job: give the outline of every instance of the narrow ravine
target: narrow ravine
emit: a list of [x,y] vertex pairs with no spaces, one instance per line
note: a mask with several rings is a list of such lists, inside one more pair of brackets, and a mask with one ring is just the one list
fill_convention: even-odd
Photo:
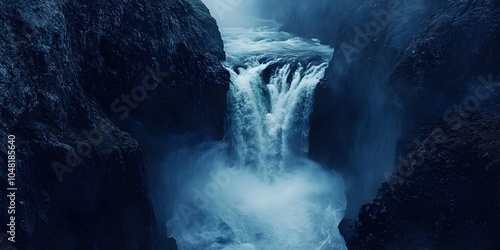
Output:
[[[343,183],[340,177],[307,159],[308,146],[309,118],[313,102],[313,92],[322,77],[334,50],[315,41],[302,39],[278,30],[277,24],[267,21],[260,21],[256,27],[227,27],[222,29],[228,59],[224,64],[231,74],[231,84],[228,96],[228,107],[227,142],[217,150],[212,149],[201,157],[196,167],[185,167],[193,181],[187,179],[183,188],[187,196],[176,201],[175,217],[167,224],[180,249],[345,249],[345,244],[337,227],[344,214],[345,202]],[[194,198],[190,203],[189,192]]]

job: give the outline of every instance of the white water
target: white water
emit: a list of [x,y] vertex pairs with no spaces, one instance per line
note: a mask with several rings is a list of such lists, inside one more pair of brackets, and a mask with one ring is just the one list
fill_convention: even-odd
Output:
[[307,159],[309,124],[309,118],[313,102],[314,89],[322,77],[334,50],[317,42],[301,39],[277,30],[277,25],[264,21],[259,28],[241,27],[223,28],[222,32],[228,59],[225,65],[231,74],[231,84],[228,96],[228,107],[227,144],[216,145],[200,154],[191,154],[191,161],[176,178],[179,190],[175,200],[174,217],[166,224],[170,236],[175,238],[180,249],[345,249],[345,243],[338,231],[338,224],[343,217],[345,208],[344,184],[338,175]]

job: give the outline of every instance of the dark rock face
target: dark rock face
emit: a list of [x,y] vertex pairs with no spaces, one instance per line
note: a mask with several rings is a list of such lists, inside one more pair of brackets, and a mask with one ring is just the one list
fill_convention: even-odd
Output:
[[[89,4],[80,4],[68,5],[64,7],[67,17],[67,23],[73,27],[70,34],[74,38],[74,46],[82,56],[81,61],[85,62],[81,69],[81,75],[85,90],[92,94],[103,107],[104,111],[127,130],[132,131],[137,130],[134,120],[139,120],[140,126],[147,128],[147,132],[152,134],[169,132],[174,133],[203,130],[214,137],[222,138],[226,101],[225,96],[229,81],[229,74],[220,63],[225,57],[219,31],[214,19],[210,17],[208,10],[199,0],[185,1],[141,1],[117,6],[112,2]],[[142,85],[153,85],[143,91],[134,89]],[[108,11],[105,16],[95,10]],[[127,104],[127,95],[133,104]],[[161,81],[156,88],[155,80]],[[90,14],[81,17],[82,12]]]
[[426,19],[426,24],[419,32],[397,60],[395,66],[387,77],[387,82],[394,90],[405,106],[405,110],[412,120],[409,124],[423,125],[435,122],[436,117],[440,118],[449,105],[459,100],[478,84],[478,76],[497,75],[500,67],[500,15],[499,1],[447,1],[436,14]]
[[[428,155],[424,165],[418,166],[412,175],[404,180],[402,185],[395,185],[389,190],[384,186],[376,200],[363,207],[355,223],[354,236],[347,242],[350,247],[356,249],[416,249],[421,246],[433,249],[496,249],[500,244],[495,238],[499,233],[498,218],[493,211],[497,211],[499,202],[497,173],[485,169],[499,154],[494,148],[496,137],[486,143],[482,139],[498,127],[497,123],[487,116],[498,117],[499,109],[490,107],[477,97],[477,87],[495,78],[500,65],[499,32],[500,10],[498,4],[488,1],[477,1],[455,2],[449,1],[440,6],[437,11],[423,19],[424,23],[404,50],[393,53],[395,60],[389,63],[389,70],[383,81],[403,107],[402,131],[402,145],[420,132],[416,129],[425,126],[432,126],[440,119],[452,124],[459,114],[448,115],[450,111],[459,112],[460,116],[468,117],[470,112],[463,107],[479,105],[472,110],[488,109],[464,125],[460,130],[444,131],[450,134],[450,139],[442,142],[438,149]],[[410,149],[401,148],[398,153],[405,155]],[[489,145],[487,152],[474,150]],[[498,99],[489,97],[488,101],[498,104]],[[428,152],[428,148],[422,147],[419,151]],[[454,111],[455,103],[459,105],[458,111]],[[412,158],[405,161],[416,161]]]
[[407,156],[402,162],[399,172],[395,174],[382,186],[376,199],[370,203],[363,206],[357,219],[354,223],[354,231],[349,235],[348,224],[340,229],[346,236],[349,249],[420,249],[424,247],[428,249],[497,249],[500,244],[500,216],[498,212],[500,208],[500,155],[498,151],[500,143],[500,106],[496,105],[481,112],[473,114],[457,128],[451,128],[446,124],[441,125],[443,132],[439,139],[419,146],[413,145],[412,152],[423,157],[416,161],[415,157]]
[[[199,0],[129,1],[47,1],[1,1],[0,9],[4,14],[0,19],[2,35],[0,39],[0,136],[5,146],[8,133],[16,136],[17,175],[16,246],[22,249],[128,249],[175,248],[175,244],[166,242],[164,232],[158,232],[146,185],[146,162],[143,151],[136,140],[126,132],[151,131],[150,137],[159,134],[195,132],[214,138],[222,137],[228,75],[219,62],[224,59],[223,45],[215,22]],[[0,150],[2,179],[0,183],[3,191],[7,188],[6,169],[7,149],[3,145]],[[0,206],[7,207],[6,195],[1,195]],[[128,105],[122,94],[128,95],[131,101]],[[7,217],[2,215],[1,222],[5,226]],[[59,179],[54,168],[60,173]]]

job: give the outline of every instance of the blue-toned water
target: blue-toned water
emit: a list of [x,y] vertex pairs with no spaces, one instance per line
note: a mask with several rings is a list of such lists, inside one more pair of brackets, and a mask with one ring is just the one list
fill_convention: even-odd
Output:
[[346,249],[344,240],[340,234],[337,227],[344,214],[346,204],[342,179],[335,173],[322,167],[307,158],[308,148],[309,118],[313,103],[314,90],[322,77],[334,50],[315,41],[298,38],[284,32],[279,32],[276,24],[268,21],[252,22],[252,26],[226,27],[221,29],[228,59],[225,64],[231,75],[231,83],[228,95],[228,118],[226,141],[195,155],[176,178],[180,185],[174,204],[174,216],[167,224],[169,235],[175,238],[180,249]]

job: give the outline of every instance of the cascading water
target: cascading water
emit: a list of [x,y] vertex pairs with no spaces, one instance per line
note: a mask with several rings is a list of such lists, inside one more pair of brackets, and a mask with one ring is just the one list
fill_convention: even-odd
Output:
[[339,176],[306,158],[308,149],[309,119],[312,106],[314,89],[322,78],[334,50],[317,42],[294,37],[290,34],[278,31],[276,24],[266,22],[258,28],[236,27],[221,29],[228,58],[225,64],[231,75],[231,84],[228,96],[228,110],[227,142],[215,145],[201,153],[190,155],[192,161],[181,170],[182,174],[175,177],[179,191],[174,202],[173,217],[167,224],[169,234],[176,239],[180,249],[345,249],[345,243],[338,231],[338,224],[343,217],[345,208],[344,185]]

